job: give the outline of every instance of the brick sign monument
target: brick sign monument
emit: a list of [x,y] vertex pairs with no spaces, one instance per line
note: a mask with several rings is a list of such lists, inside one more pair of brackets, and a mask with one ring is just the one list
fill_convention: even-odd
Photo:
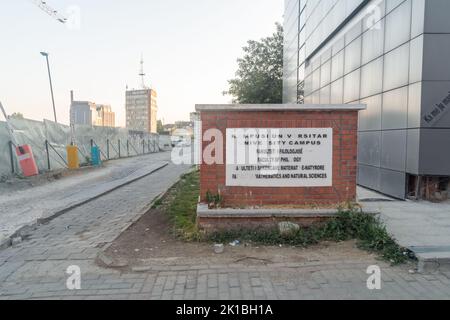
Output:
[[200,174],[201,202],[198,207],[198,225],[207,231],[223,229],[273,226],[282,221],[288,221],[306,225],[326,219],[336,214],[339,205],[356,201],[357,151],[357,135],[358,111],[366,108],[362,105],[197,105],[196,110],[201,113],[202,159]]

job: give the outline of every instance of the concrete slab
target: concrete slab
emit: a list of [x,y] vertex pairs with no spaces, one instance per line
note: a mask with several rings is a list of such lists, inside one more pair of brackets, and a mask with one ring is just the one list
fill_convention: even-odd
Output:
[[369,190],[359,187],[358,190],[358,199],[372,199],[364,203],[365,207],[371,210],[379,210],[381,219],[386,224],[387,229],[400,245],[409,249],[414,252],[420,261],[419,268],[425,271],[428,269],[426,263],[436,263],[442,266],[450,257],[450,201],[439,203],[433,203],[426,201],[403,201],[392,199],[388,201],[384,200],[385,196]]
[[338,210],[334,209],[280,209],[276,208],[270,209],[232,209],[228,208],[222,209],[209,209],[207,205],[203,204],[199,204],[197,208],[197,213],[198,217],[228,218],[247,218],[256,217],[260,218],[273,217],[281,217],[285,218],[294,217],[332,217],[337,215]]
[[450,271],[450,251],[445,252],[439,252],[421,253],[417,253],[416,255],[419,261],[418,266],[418,272],[423,273],[432,273]]
[[[303,217],[307,218],[316,217],[335,217],[340,211],[336,209],[291,209],[269,208],[241,209],[225,208],[213,209],[209,209],[206,204],[199,204],[197,207],[197,216],[200,217],[227,218],[246,218],[257,217],[261,218],[272,217],[280,217],[284,218],[295,217]],[[362,206],[363,211],[368,214],[378,215],[380,212],[376,210],[375,211],[363,205]]]
[[395,199],[377,192],[372,190],[368,189],[358,186],[357,189],[357,201],[360,202],[364,202],[383,201],[395,201]]

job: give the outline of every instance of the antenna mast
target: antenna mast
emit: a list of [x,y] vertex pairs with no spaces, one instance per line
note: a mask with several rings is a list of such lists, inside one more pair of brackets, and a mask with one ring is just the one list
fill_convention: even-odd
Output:
[[146,75],[144,71],[144,62],[143,55],[141,55],[141,59],[140,63],[141,67],[139,77],[140,75],[141,79],[142,84],[141,84],[143,89],[146,89],[145,82],[145,75]]

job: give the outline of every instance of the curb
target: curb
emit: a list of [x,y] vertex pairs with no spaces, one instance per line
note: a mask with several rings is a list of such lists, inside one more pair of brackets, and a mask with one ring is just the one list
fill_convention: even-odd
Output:
[[421,252],[413,248],[407,248],[414,253],[418,261],[417,264],[417,271],[422,274],[432,274],[438,272],[450,272],[450,251]]
[[132,179],[112,188],[93,197],[75,204],[56,212],[49,217],[37,219],[37,224],[45,224],[61,215],[78,207],[97,199],[118,189],[137,181],[146,177],[168,166],[168,162],[159,167],[141,176]]
[[[125,225],[114,239],[110,242],[101,248],[97,255],[96,260],[106,264],[108,268],[115,268],[112,260],[109,266],[105,261],[111,259],[104,254],[120,236],[147,213],[153,206],[157,201],[165,197],[168,193],[176,184],[180,182],[182,175],[176,182],[171,185],[163,192],[162,192],[157,196],[146,206],[132,219]],[[191,173],[194,170],[188,170],[187,174]]]
[[127,181],[107,190],[96,195],[90,198],[79,202],[57,211],[53,213],[49,216],[44,218],[39,218],[34,222],[24,226],[19,229],[12,235],[0,242],[0,251],[12,246],[12,239],[19,237],[23,237],[23,235],[26,231],[32,229],[36,229],[40,225],[47,223],[60,216],[76,208],[93,201],[97,199],[118,189],[142,179],[168,166],[170,163],[165,163],[149,172],[145,174]]
[[439,272],[450,272],[450,258],[441,258],[437,257],[433,258],[421,258],[419,255],[418,259],[417,268],[417,272],[421,274],[433,274]]
[[101,248],[97,255],[96,260],[97,264],[101,266],[98,262],[100,262],[108,268],[120,268],[125,266],[120,265],[116,265],[116,262],[112,258],[108,257],[105,253],[120,236],[141,218],[145,214],[149,211],[154,204],[160,199],[162,199],[171,187],[167,191],[159,194],[151,203],[146,206],[120,230],[117,236],[110,242]]

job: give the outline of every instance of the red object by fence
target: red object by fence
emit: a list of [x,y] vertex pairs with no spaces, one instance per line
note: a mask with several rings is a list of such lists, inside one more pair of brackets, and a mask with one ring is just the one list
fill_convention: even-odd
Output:
[[20,166],[24,176],[27,177],[38,175],[38,169],[34,157],[31,146],[27,145],[24,145],[16,147],[16,152]]

